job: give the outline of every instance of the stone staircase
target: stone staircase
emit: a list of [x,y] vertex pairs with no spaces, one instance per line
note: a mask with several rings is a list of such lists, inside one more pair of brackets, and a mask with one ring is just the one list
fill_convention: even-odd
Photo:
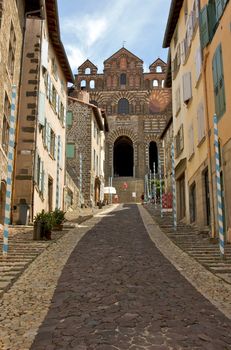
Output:
[[14,235],[9,235],[9,250],[6,259],[2,254],[2,233],[0,239],[0,298],[3,293],[11,287],[11,286],[19,277],[34,259],[44,251],[51,244],[58,240],[66,231],[58,232],[52,232],[52,241],[33,241],[33,232],[26,230],[25,232],[21,232]]
[[201,232],[196,228],[192,226],[179,223],[175,232],[173,226],[172,213],[164,213],[164,217],[162,219],[160,214],[160,210],[155,208],[153,204],[146,204],[145,207],[159,225],[161,229],[175,244],[205,267],[222,279],[231,284],[231,245],[226,243],[225,250],[225,259],[221,258],[218,241],[218,239],[211,239],[208,232]]
[[[144,190],[144,180],[142,179],[130,177],[118,177],[113,178],[113,184],[112,186],[116,188],[119,203],[137,203],[141,202],[141,195],[143,194]],[[124,184],[127,184],[127,188],[125,188]],[[133,197],[135,193],[136,197]]]

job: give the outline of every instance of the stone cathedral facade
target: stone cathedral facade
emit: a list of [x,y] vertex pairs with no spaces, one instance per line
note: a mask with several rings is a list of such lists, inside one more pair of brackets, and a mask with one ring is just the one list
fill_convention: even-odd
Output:
[[[128,193],[130,189],[137,192],[137,198],[144,189],[144,177],[150,170],[153,171],[153,163],[158,171],[158,156],[163,162],[163,151],[160,136],[166,124],[167,119],[171,114],[171,90],[164,88],[164,81],[166,70],[166,63],[159,59],[153,62],[149,68],[149,72],[144,73],[143,65],[143,61],[124,47],[104,61],[104,69],[103,73],[98,73],[98,69],[90,60],[86,60],[78,69],[78,73],[75,77],[75,92],[84,89],[90,93],[90,102],[105,110],[108,117],[109,127],[109,132],[105,140],[106,144],[105,172],[106,178],[113,177],[113,184],[117,189],[122,191],[121,183],[127,182],[127,188],[123,189]],[[134,181],[140,185],[134,188]]]

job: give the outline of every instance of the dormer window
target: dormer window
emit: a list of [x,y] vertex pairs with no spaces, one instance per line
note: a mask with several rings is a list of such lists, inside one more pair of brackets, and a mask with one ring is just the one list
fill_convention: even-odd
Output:
[[91,74],[91,69],[90,68],[86,68],[85,70],[85,74],[88,74],[86,75]]

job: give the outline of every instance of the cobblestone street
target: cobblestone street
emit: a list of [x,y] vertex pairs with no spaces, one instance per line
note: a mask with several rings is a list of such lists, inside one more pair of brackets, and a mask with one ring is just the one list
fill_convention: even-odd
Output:
[[48,312],[31,347],[32,350],[56,350],[67,349],[86,350],[97,349],[101,350],[120,349],[215,349],[231,349],[231,337],[230,333],[231,321],[220,312],[191,285],[160,252],[151,241],[146,231],[136,205],[119,206],[119,207],[93,226],[74,249],[62,272]]

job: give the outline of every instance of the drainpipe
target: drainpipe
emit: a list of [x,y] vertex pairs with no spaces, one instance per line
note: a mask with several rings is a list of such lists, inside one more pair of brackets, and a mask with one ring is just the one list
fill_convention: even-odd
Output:
[[203,63],[203,76],[205,101],[205,105],[206,125],[207,140],[208,154],[208,169],[210,186],[210,195],[211,201],[210,199],[211,217],[211,234],[212,238],[214,238],[216,234],[215,219],[215,212],[214,207],[215,209],[214,198],[214,188],[213,184],[212,167],[211,143],[210,134],[209,124],[208,105],[207,87],[206,70],[206,65],[209,54],[209,52],[206,52]]

